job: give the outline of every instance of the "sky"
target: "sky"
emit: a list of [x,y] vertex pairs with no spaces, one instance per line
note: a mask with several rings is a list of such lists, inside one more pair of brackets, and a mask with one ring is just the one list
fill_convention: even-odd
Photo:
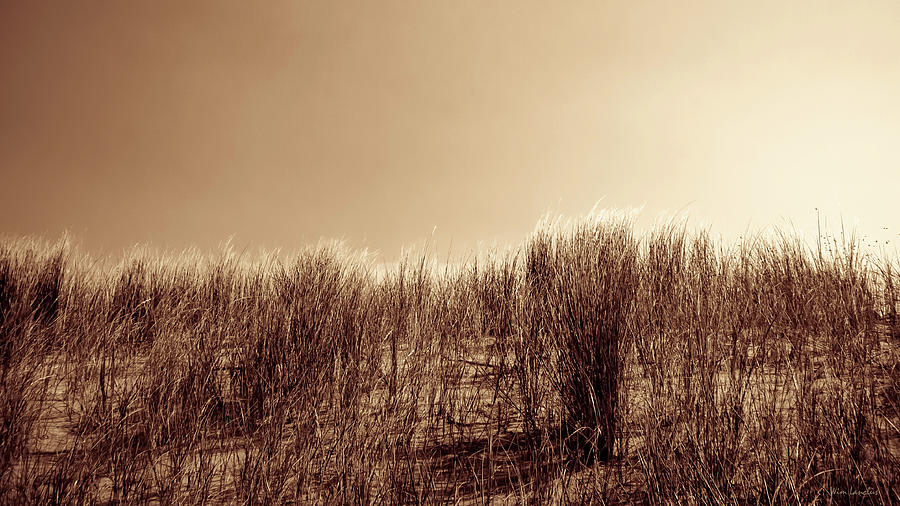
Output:
[[815,234],[818,213],[834,232],[842,221],[870,241],[900,238],[900,2],[687,1],[683,2],[394,1],[47,1],[1,0],[0,9],[0,235],[57,237],[66,230],[89,250],[116,255],[138,242],[169,249],[213,249],[229,238],[239,247],[294,250],[323,239],[340,239],[392,261],[405,246],[429,241],[444,256],[521,242],[545,213],[580,216],[594,207],[640,208],[643,222],[674,213],[689,215],[691,223],[729,237],[773,224]]

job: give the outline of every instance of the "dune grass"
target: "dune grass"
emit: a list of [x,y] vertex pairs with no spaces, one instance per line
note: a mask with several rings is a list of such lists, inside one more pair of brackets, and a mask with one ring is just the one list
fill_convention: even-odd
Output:
[[86,257],[67,243],[8,238],[0,243],[0,502],[37,504],[134,503],[406,503],[887,504],[900,502],[900,297],[897,259],[869,255],[853,240],[835,241],[821,254],[790,234],[772,233],[729,246],[677,223],[664,224],[639,238],[625,215],[601,212],[572,222],[544,221],[516,252],[482,254],[460,265],[439,267],[424,254],[410,255],[389,270],[338,244],[323,243],[286,258],[270,255],[248,258],[226,249],[214,255],[134,252],[115,265]]

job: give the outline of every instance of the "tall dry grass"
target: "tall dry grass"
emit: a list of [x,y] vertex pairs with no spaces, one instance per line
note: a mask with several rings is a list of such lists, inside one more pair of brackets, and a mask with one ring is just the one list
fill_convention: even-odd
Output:
[[192,251],[176,255],[136,249],[117,264],[88,258],[68,244],[9,238],[0,244],[0,500],[4,503],[445,503],[468,502],[713,504],[850,503],[888,504],[900,501],[900,435],[897,258],[862,251],[857,241],[828,238],[821,254],[789,234],[769,233],[733,245],[714,240],[708,232],[669,222],[638,238],[624,215],[603,212],[570,223],[544,221],[516,252],[482,254],[455,266],[439,266],[422,250],[387,268],[338,244],[323,243],[286,258],[268,254],[251,258],[227,248],[211,256]]

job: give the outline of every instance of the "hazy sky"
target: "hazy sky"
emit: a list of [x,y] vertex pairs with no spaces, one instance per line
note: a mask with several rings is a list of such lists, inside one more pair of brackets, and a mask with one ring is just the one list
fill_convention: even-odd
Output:
[[816,207],[875,238],[900,237],[900,2],[735,2],[317,1],[3,1],[0,7],[0,235],[40,234],[54,237],[68,229],[92,250],[115,253],[138,240],[169,248],[213,248],[232,233],[240,246],[293,249],[321,238],[341,238],[394,259],[402,246],[435,234],[441,248],[464,252],[483,242],[520,242],[546,211],[583,214],[602,198],[602,206],[645,206],[643,217],[682,210],[726,235],[791,219],[797,227],[816,230]]

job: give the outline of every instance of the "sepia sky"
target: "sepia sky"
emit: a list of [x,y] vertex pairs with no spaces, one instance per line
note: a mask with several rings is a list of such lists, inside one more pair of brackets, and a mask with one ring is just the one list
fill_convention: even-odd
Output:
[[210,250],[231,235],[238,246],[294,249],[322,238],[341,238],[393,260],[403,246],[434,236],[441,254],[522,241],[545,212],[582,215],[594,207],[643,207],[643,221],[662,213],[688,213],[694,223],[731,237],[753,227],[790,224],[814,233],[818,207],[833,231],[840,216],[871,240],[900,239],[900,3],[848,1],[647,2],[413,1],[41,1],[0,1],[0,235],[38,234],[54,238],[67,229],[90,250],[116,254],[137,241],[177,250],[193,245]]

